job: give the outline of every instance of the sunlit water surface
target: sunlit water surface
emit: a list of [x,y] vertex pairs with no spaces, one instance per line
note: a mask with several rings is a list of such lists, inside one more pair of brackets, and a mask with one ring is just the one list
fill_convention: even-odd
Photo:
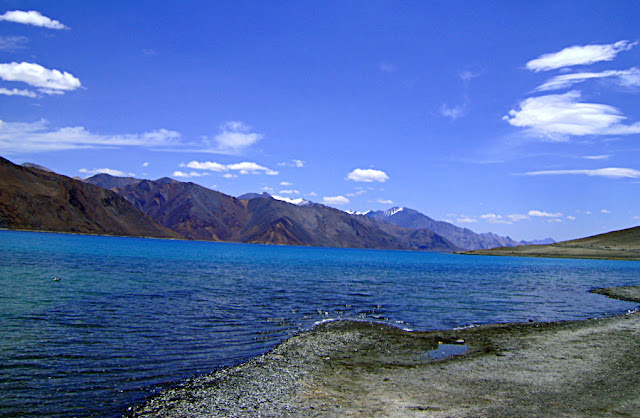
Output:
[[344,318],[381,321],[412,330],[443,329],[482,323],[581,319],[623,313],[638,306],[589,293],[590,288],[638,284],[640,262],[479,257],[419,252],[269,246],[0,231],[0,416],[116,416],[172,382],[241,362],[264,352],[292,334],[309,328],[319,320]]

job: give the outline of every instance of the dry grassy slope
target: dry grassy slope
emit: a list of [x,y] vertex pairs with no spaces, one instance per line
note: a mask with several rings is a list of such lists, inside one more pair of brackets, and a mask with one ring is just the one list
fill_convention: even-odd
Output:
[[547,257],[570,258],[614,259],[629,260],[640,260],[640,227],[626,229],[570,241],[566,241],[550,245],[525,246],[512,248],[497,248],[489,250],[479,250],[466,253],[467,254],[482,255]]

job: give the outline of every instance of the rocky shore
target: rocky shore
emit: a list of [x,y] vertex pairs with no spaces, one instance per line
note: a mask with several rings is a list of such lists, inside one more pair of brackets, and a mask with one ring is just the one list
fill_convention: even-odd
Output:
[[[241,365],[187,381],[180,386],[162,393],[130,411],[128,415],[142,417],[161,416],[200,417],[353,416],[358,417],[381,416],[568,416],[640,416],[640,313],[631,313],[617,317],[553,323],[502,324],[447,331],[409,332],[381,324],[345,321],[324,323],[287,340],[268,353]],[[597,293],[640,303],[640,286],[601,290]],[[458,347],[464,354],[437,359],[432,354],[439,347]]]

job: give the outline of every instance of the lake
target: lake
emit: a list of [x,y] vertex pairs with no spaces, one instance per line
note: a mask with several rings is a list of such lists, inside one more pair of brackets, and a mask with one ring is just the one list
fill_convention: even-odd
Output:
[[627,261],[571,260],[472,256],[419,252],[276,246],[0,231],[0,416],[118,416],[153,393],[186,378],[239,363],[263,353],[287,337],[311,327],[318,321],[330,319],[376,320],[411,330],[443,329],[489,323],[566,320],[618,315],[638,306],[587,292],[591,288],[638,284],[640,263]]

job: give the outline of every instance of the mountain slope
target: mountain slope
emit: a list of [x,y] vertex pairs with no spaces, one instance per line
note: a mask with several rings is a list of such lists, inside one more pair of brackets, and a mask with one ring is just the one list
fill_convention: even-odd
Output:
[[129,236],[142,236],[164,238],[179,238],[180,235],[156,223],[136,209],[126,200],[114,192],[64,176],[34,168],[27,168],[16,165],[5,159],[0,157],[0,228],[66,232]]
[[497,247],[512,246],[522,245],[523,243],[515,241],[508,237],[502,237],[492,233],[486,233],[478,234],[466,228],[461,228],[449,223],[435,220],[415,210],[407,208],[393,208],[387,211],[369,211],[366,216],[392,223],[405,228],[416,229],[427,229],[432,231],[448,240],[460,248],[469,249],[485,249]]
[[568,258],[620,259],[627,260],[640,260],[640,227],[626,229],[574,240],[566,241],[550,245],[539,245],[510,248],[496,248],[488,250],[473,251],[466,254],[516,256],[539,257]]
[[161,179],[157,181],[145,180],[119,188],[117,192],[130,202],[138,209],[152,218],[159,223],[191,239],[222,241],[233,240],[235,232],[245,225],[248,220],[248,215],[245,205],[237,199],[192,183],[184,183],[169,179]]

